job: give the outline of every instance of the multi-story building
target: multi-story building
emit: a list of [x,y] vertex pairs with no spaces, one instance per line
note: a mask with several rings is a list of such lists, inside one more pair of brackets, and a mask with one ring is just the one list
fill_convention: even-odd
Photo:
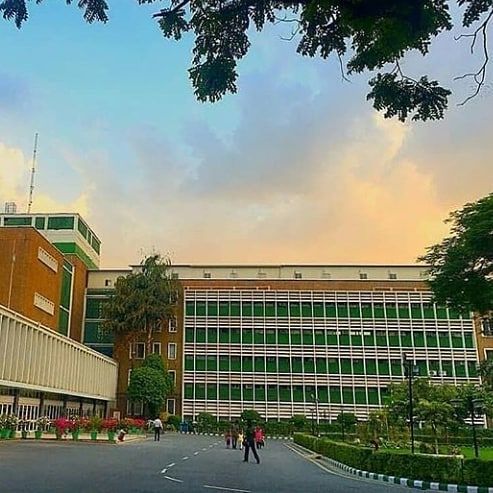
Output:
[[86,286],[88,269],[97,269],[99,265],[100,241],[95,234],[78,214],[6,214],[0,214],[0,303],[33,320],[81,342],[84,310],[84,297]]
[[[268,419],[288,418],[295,414],[310,414],[317,404],[321,419],[333,419],[343,410],[363,417],[383,403],[389,383],[403,380],[403,355],[415,362],[421,376],[429,377],[432,381],[456,384],[480,382],[477,373],[479,356],[473,319],[467,314],[460,314],[433,304],[426,283],[426,266],[288,266],[205,266],[175,265],[172,273],[183,285],[182,311],[175,326],[166,327],[156,335],[153,351],[162,353],[176,378],[176,392],[168,403],[168,410],[192,420],[202,411],[210,412],[219,418],[230,419],[238,416],[242,410],[254,408]],[[90,272],[86,299],[85,343],[109,353],[112,344],[97,339],[101,324],[100,305],[111,290],[117,277],[129,274],[130,270]],[[145,346],[141,344],[136,347],[119,349],[119,365],[118,402],[123,411],[127,408],[125,395],[129,372],[136,361],[145,357]]]

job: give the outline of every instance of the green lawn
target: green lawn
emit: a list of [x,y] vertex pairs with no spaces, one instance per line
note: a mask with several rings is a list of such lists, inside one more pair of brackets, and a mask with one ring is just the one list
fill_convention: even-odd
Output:
[[[479,451],[479,458],[489,460],[493,460],[493,448],[489,447],[491,448],[480,448]],[[461,453],[467,458],[474,458],[474,448],[472,447],[460,447]]]

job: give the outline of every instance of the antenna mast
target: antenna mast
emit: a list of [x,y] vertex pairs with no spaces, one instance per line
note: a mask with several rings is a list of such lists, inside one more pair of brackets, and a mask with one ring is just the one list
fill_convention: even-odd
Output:
[[33,200],[34,183],[35,173],[35,167],[37,154],[38,134],[37,132],[35,135],[32,161],[31,176],[29,192],[29,197],[28,204],[27,213],[30,213]]

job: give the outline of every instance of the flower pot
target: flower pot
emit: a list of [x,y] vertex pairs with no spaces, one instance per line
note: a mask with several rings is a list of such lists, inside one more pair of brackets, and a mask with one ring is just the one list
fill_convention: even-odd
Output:
[[8,438],[11,439],[15,439],[17,434],[16,435],[16,431],[15,429],[11,429],[9,430],[9,434]]
[[115,431],[109,431],[107,432],[108,440],[112,442],[116,441],[115,440],[116,431],[115,433]]
[[61,440],[62,438],[62,432],[60,430],[56,430],[55,433],[56,438],[57,440]]
[[70,434],[72,434],[72,439],[76,441],[79,440],[79,433],[81,433],[77,430],[78,431],[74,431]]
[[23,439],[27,439],[28,435],[28,431],[24,430],[22,430],[21,433],[21,438]]
[[41,439],[42,437],[43,431],[41,430],[36,430],[35,433],[35,439]]
[[97,440],[98,432],[96,431],[91,431],[90,434],[91,440]]

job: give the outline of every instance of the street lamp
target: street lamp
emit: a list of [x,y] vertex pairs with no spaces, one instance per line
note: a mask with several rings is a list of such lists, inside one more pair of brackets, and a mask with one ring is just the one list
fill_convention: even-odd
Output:
[[319,424],[319,410],[318,403],[319,405],[319,400],[314,393],[311,393],[311,397],[315,404],[316,419],[317,427],[317,436],[320,436],[319,429],[320,429]]
[[469,395],[462,399],[453,399],[451,402],[453,406],[457,409],[462,405],[465,405],[468,415],[471,419],[472,434],[475,456],[477,459],[479,456],[479,447],[476,432],[475,421],[476,415],[482,415],[484,403],[483,399],[475,398],[471,395]]
[[314,421],[314,409],[312,408],[310,409],[311,413],[311,421],[312,435],[315,436]]
[[345,425],[344,410],[342,409],[340,414],[341,420],[341,430],[342,440],[344,443],[345,439]]
[[413,377],[419,373],[419,369],[415,366],[413,361],[408,356],[404,353],[402,363],[403,361],[404,372],[408,382],[409,413],[408,419],[409,419],[410,432],[411,436],[411,451],[413,455],[415,453],[414,434],[414,427],[413,404]]

